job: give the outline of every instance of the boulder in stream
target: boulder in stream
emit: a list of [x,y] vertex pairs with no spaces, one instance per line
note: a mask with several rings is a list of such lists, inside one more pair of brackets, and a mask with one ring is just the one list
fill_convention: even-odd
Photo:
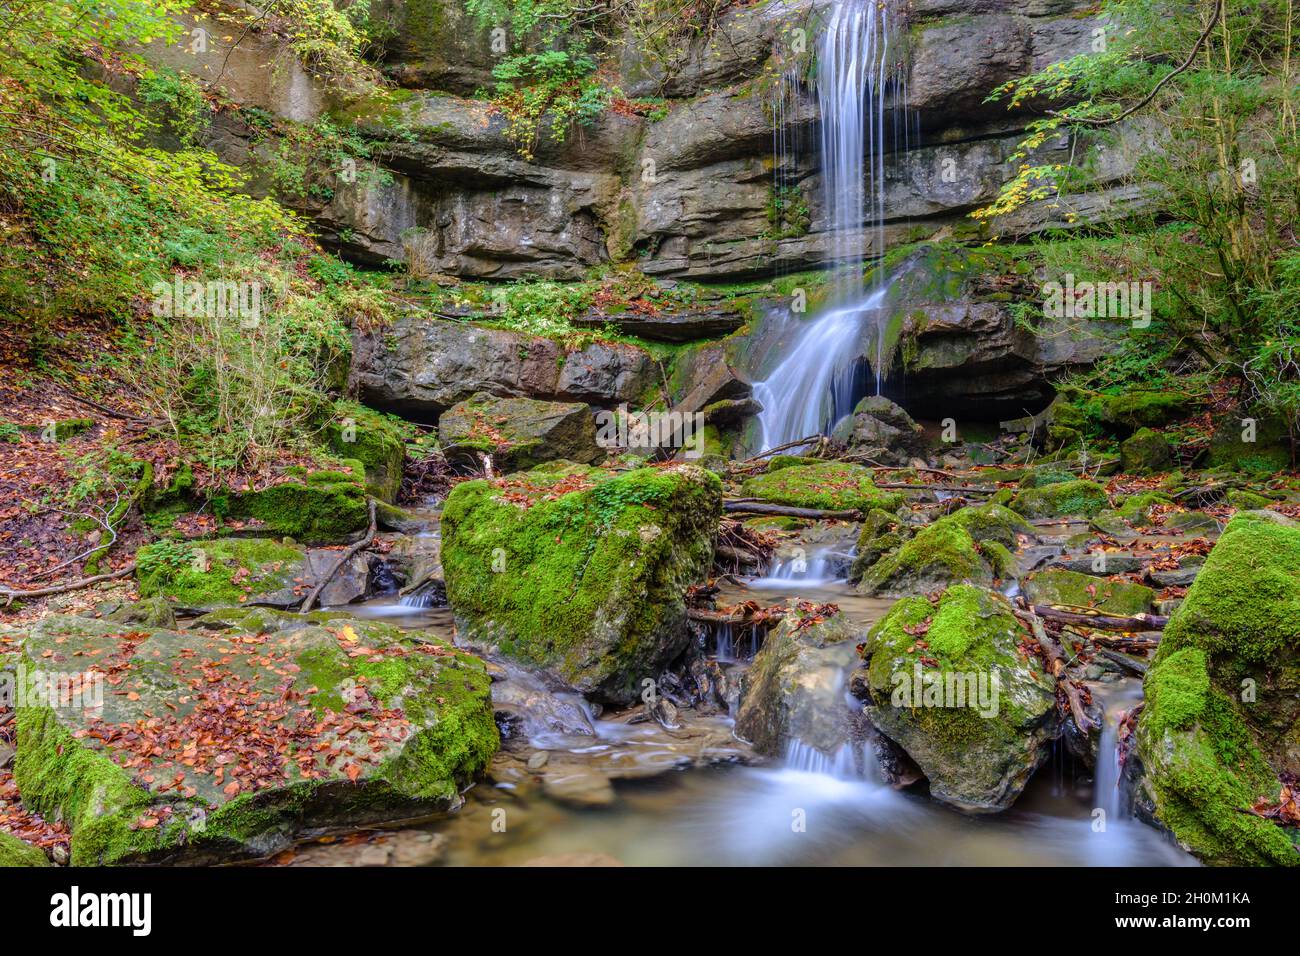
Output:
[[73,865],[143,862],[209,862],[274,854],[298,839],[332,828],[365,826],[426,816],[458,804],[460,791],[487,763],[499,744],[483,661],[436,640],[409,641],[395,626],[342,618],[270,631],[145,629],[66,615],[49,615],[25,629],[20,665],[59,678],[68,695],[29,695],[16,706],[18,750],[14,773],[26,807],[50,819],[61,819],[71,828]]
[[1300,833],[1252,811],[1266,812],[1279,806],[1285,776],[1294,782],[1300,771],[1300,525],[1272,512],[1242,512],[1230,522],[1166,628],[1144,683],[1146,702],[1138,724],[1137,743],[1144,774],[1141,784],[1143,800],[1183,846],[1207,863],[1222,865],[1300,865]]
[[479,480],[459,484],[447,500],[442,517],[442,560],[448,594],[460,635],[473,642],[495,645],[502,654],[532,665],[548,667],[581,692],[603,703],[626,704],[640,697],[642,680],[651,679],[685,648],[688,638],[684,597],[687,587],[702,580],[712,563],[714,534],[721,516],[721,483],[716,476],[690,464],[612,474],[595,469],[537,469],[491,481]]
[[1054,683],[1036,658],[1021,646],[1027,634],[1004,599],[994,592],[963,583],[946,589],[933,603],[926,596],[900,599],[871,630],[863,647],[866,675],[852,685],[867,697],[865,713],[870,723],[907,753],[929,780],[931,796],[963,810],[980,812],[1004,810],[1012,804],[1034,771],[1048,758],[1058,725]]
[[747,479],[740,488],[742,495],[766,502],[813,509],[869,511],[874,508],[894,511],[903,501],[903,494],[878,489],[874,483],[872,471],[866,467],[848,463],[815,461],[791,466],[788,457],[779,467],[771,467],[763,474]]
[[1024,581],[1024,589],[1031,604],[1058,605],[1080,608],[1092,608],[1103,613],[1124,617],[1150,612],[1156,593],[1146,586],[1121,580],[1112,580],[1060,568],[1051,568],[1033,574]]
[[1091,517],[1109,506],[1109,501],[1105,489],[1098,483],[1081,479],[1050,483],[1041,487],[1023,488],[1010,503],[1011,509],[1031,519],[1066,517]]
[[922,429],[903,408],[884,396],[876,395],[866,397],[859,401],[852,413],[836,425],[832,437],[845,443],[850,454],[863,456],[881,464],[890,465],[902,465],[914,458],[925,454],[927,443]]
[[777,628],[769,633],[742,680],[740,705],[735,724],[736,734],[752,744],[756,752],[766,756],[784,756],[792,739],[812,747],[831,760],[849,739],[853,714],[844,697],[846,674],[857,656],[856,645],[860,635],[842,613],[819,620],[792,607]]

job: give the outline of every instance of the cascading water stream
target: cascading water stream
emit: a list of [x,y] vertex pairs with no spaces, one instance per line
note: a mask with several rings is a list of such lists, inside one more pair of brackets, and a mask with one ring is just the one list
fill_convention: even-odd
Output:
[[831,260],[838,267],[832,293],[833,308],[813,321],[795,324],[796,344],[764,381],[754,383],[754,394],[763,406],[759,421],[764,449],[822,431],[851,409],[853,398],[853,358],[865,330],[873,334],[876,389],[880,389],[884,347],[884,323],[874,320],[884,299],[885,288],[864,289],[862,263],[870,246],[883,252],[885,132],[889,24],[886,6],[870,0],[848,0],[836,4],[818,45],[818,96],[820,111],[820,149]]

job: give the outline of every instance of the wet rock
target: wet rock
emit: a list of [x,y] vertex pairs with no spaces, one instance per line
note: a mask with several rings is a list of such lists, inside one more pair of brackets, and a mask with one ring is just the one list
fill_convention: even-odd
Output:
[[587,404],[547,402],[523,398],[499,398],[486,393],[478,393],[443,413],[439,420],[438,437],[450,463],[477,468],[480,455],[489,454],[496,472],[523,471],[543,462],[559,459],[586,464],[596,463],[604,457],[604,451],[598,444],[593,412]]
[[[70,825],[73,865],[220,860],[276,853],[303,835],[329,827],[362,826],[430,814],[456,804],[461,788],[485,766],[498,744],[482,662],[439,642],[409,644],[397,628],[356,620],[263,633],[205,629],[136,631],[124,638],[120,625],[52,614],[28,629],[23,652],[45,672],[81,673],[86,658],[113,664],[116,683],[99,708],[32,700],[17,707],[18,747],[15,776],[27,808]],[[172,762],[195,737],[211,738],[189,762]]]
[[260,604],[275,607],[291,607],[302,601],[310,589],[306,549],[296,545],[286,545],[276,540],[252,538],[227,538],[179,544],[165,542],[141,548],[137,554],[137,577],[141,595],[146,598],[161,597],[181,609],[203,611],[236,604]]
[[493,483],[474,481],[456,486],[442,512],[443,562],[448,594],[460,634],[467,640],[498,646],[502,654],[525,663],[549,668],[582,693],[604,703],[630,703],[640,697],[641,681],[659,673],[688,644],[684,591],[702,579],[712,562],[713,538],[721,512],[721,486],[717,477],[689,464],[619,474],[536,470]]
[[841,613],[819,622],[806,621],[793,609],[774,631],[770,632],[742,680],[740,705],[736,718],[736,734],[752,743],[756,752],[769,756],[783,756],[792,740],[802,742],[830,758],[849,740],[850,710],[843,701],[848,668],[856,660],[856,639],[861,636]]
[[1165,391],[1150,391],[1130,390],[1120,395],[1106,397],[1101,405],[1099,418],[1104,424],[1121,431],[1135,432],[1144,428],[1156,428],[1190,417],[1197,407],[1196,401],[1189,396]]
[[1141,571],[1148,558],[1142,555],[1119,552],[1099,551],[1083,556],[1060,559],[1055,566],[1074,573],[1104,577]]
[[572,688],[544,673],[531,671],[507,661],[496,665],[501,671],[499,679],[495,678],[492,687],[492,698],[498,724],[508,727],[512,738],[531,739],[554,735],[573,737],[593,737],[595,732],[581,696]]
[[1221,865],[1298,865],[1300,856],[1287,830],[1270,820],[1241,811],[1247,807],[1278,804],[1281,775],[1300,773],[1300,602],[1300,527],[1272,512],[1244,512],[1232,519],[1167,626],[1144,683],[1146,703],[1138,723],[1138,752],[1146,772],[1141,785],[1141,799],[1182,844],[1206,863]]
[[1012,804],[1036,768],[1048,758],[1058,725],[1053,679],[1042,670],[1036,657],[1023,655],[1018,647],[1024,633],[1006,602],[994,593],[965,584],[948,588],[934,605],[924,597],[903,598],[870,631],[862,653],[867,667],[865,686],[871,699],[865,706],[866,716],[879,731],[903,749],[928,777],[932,797],[967,811],[1001,811]]
[[549,768],[543,779],[543,791],[548,797],[561,803],[580,808],[605,807],[615,803],[616,795],[608,776],[596,769],[572,763],[567,763],[560,767]]
[[166,628],[175,626],[176,620],[174,609],[165,597],[159,596],[113,606],[103,615],[104,619],[121,623],[138,624],[148,627],[161,627]]

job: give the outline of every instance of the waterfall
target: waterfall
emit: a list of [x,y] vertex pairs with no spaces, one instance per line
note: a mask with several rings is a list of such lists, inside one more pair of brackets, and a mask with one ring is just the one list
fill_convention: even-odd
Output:
[[[879,392],[883,365],[885,323],[878,318],[886,290],[879,281],[871,291],[864,288],[862,265],[868,251],[884,252],[884,191],[889,31],[887,7],[872,0],[845,0],[834,5],[817,47],[821,162],[831,261],[837,268],[831,296],[833,307],[815,320],[799,322],[787,316],[787,327],[795,337],[794,346],[764,381],[754,383],[754,394],[764,407],[758,418],[764,449],[826,430],[851,409],[854,400],[853,357],[865,331],[875,336],[873,365]],[[783,83],[775,121],[783,122],[787,85]],[[785,162],[777,162],[778,177],[773,188],[785,189]],[[785,149],[783,131],[773,140],[776,148]]]

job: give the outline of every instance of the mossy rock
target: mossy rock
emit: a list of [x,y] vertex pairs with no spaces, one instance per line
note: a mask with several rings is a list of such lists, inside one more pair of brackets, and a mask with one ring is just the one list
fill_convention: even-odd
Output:
[[48,867],[52,865],[43,850],[25,842],[3,831],[0,831],[0,868],[23,867]]
[[685,588],[704,579],[712,562],[713,539],[721,514],[721,483],[714,474],[691,465],[647,468],[613,476],[596,470],[569,476],[538,470],[491,482],[479,480],[457,485],[442,512],[442,561],[449,600],[462,638],[497,645],[501,652],[524,662],[550,668],[581,691],[603,702],[622,704],[637,700],[643,679],[654,678],[687,644]]
[[872,471],[862,466],[835,462],[819,462],[801,467],[786,467],[747,479],[742,485],[741,495],[767,502],[814,509],[867,511],[878,508],[888,511],[898,508],[904,499],[902,494],[880,490],[874,484]]
[[742,679],[740,705],[736,715],[735,732],[761,754],[774,757],[783,756],[793,740],[811,746],[831,760],[849,739],[849,727],[843,707],[845,670],[855,661],[861,635],[842,613],[817,622],[804,621],[804,615],[792,608],[775,630],[770,632]]
[[1104,613],[1124,617],[1150,612],[1156,594],[1152,589],[1142,585],[1124,581],[1109,580],[1092,575],[1064,569],[1047,569],[1032,575],[1025,580],[1024,588],[1029,601],[1034,604],[1061,605],[1082,608],[1093,608]]
[[336,471],[323,471],[301,475],[299,480],[276,484],[260,490],[229,495],[225,500],[225,517],[257,522],[257,529],[269,536],[287,536],[306,544],[340,543],[364,530],[368,524],[367,492],[360,476]]
[[145,546],[137,552],[136,574],[142,598],[163,598],[182,609],[202,611],[244,602],[289,607],[306,595],[301,586],[306,572],[306,551],[298,546],[262,538],[226,538],[182,543],[166,541]]
[[1034,519],[1065,517],[1091,517],[1109,506],[1109,502],[1105,489],[1097,483],[1080,478],[1021,490],[1011,502],[1010,508],[1027,518]]
[[496,470],[506,472],[526,470],[544,462],[560,460],[591,464],[601,461],[605,453],[598,441],[595,419],[591,408],[586,404],[542,401],[526,398],[503,398],[480,392],[448,409],[439,419],[438,439],[452,462],[477,465],[479,454],[491,455]]
[[770,473],[787,468],[818,464],[818,459],[789,455],[776,455],[769,459],[765,472]]
[[[321,828],[375,826],[432,814],[458,804],[460,791],[484,768],[499,744],[486,669],[480,660],[440,642],[409,643],[397,628],[360,620],[328,627],[308,626],[268,633],[123,629],[119,624],[51,614],[31,627],[23,648],[27,661],[45,671],[82,672],[86,659],[112,663],[115,682],[100,711],[31,700],[17,707],[16,781],[28,809],[67,823],[72,833],[72,865],[108,865],[132,862],[211,862],[273,854]],[[184,760],[187,741],[216,736]],[[158,756],[142,745],[142,740],[162,748]]]
[[1173,498],[1164,492],[1152,490],[1141,492],[1127,496],[1120,500],[1116,509],[1117,514],[1126,521],[1136,525],[1144,524],[1150,521],[1152,510],[1156,505],[1173,504]]
[[1020,479],[1020,488],[1040,488],[1072,481],[1078,479],[1076,474],[1055,464],[1047,464],[1026,471]]
[[1248,411],[1240,411],[1217,419],[1210,443],[1208,459],[1210,467],[1261,476],[1269,475],[1292,468],[1292,453],[1289,429],[1282,419]]
[[905,525],[897,515],[880,509],[874,509],[865,516],[860,529],[853,562],[848,577],[849,583],[857,583],[868,569],[886,555],[900,547],[914,531]]
[[1027,527],[1021,517],[998,505],[964,508],[923,528],[893,551],[863,570],[859,590],[865,594],[897,596],[926,592],[960,582],[972,583],[985,586],[1015,574],[1015,562],[1010,550],[1015,546],[1017,530]]
[[1227,865],[1298,864],[1300,856],[1290,831],[1246,811],[1260,801],[1276,804],[1280,790],[1279,774],[1300,772],[1300,526],[1270,512],[1242,512],[1230,522],[1168,624],[1144,684],[1147,700],[1138,727],[1138,747],[1145,773],[1143,785],[1154,804],[1156,816],[1184,845],[1206,863]]
[[381,501],[389,503],[395,502],[400,490],[405,460],[405,430],[390,417],[354,403],[340,403],[336,409],[336,419],[329,427],[327,434],[330,450],[344,458],[359,461],[363,468],[369,493]]
[[1131,390],[1116,396],[1106,396],[1101,399],[1100,418],[1103,423],[1122,430],[1133,431],[1143,428],[1160,427],[1191,416],[1195,411],[1197,403],[1192,397],[1172,392],[1158,391]]
[[1238,510],[1264,510],[1277,503],[1274,500],[1265,496],[1248,490],[1238,489],[1231,489],[1226,496],[1226,501],[1229,506]]
[[1173,465],[1172,449],[1167,439],[1160,433],[1148,428],[1142,428],[1120,444],[1120,467],[1123,472],[1129,474],[1145,474],[1168,471]]
[[867,717],[886,736],[901,747],[926,775],[933,797],[967,811],[996,811],[1010,807],[1036,769],[1048,758],[1058,725],[1054,682],[1035,657],[1022,652],[1020,645],[1026,634],[1007,602],[994,592],[961,583],[945,590],[934,604],[924,596],[900,599],[870,631],[862,651],[866,664]]

